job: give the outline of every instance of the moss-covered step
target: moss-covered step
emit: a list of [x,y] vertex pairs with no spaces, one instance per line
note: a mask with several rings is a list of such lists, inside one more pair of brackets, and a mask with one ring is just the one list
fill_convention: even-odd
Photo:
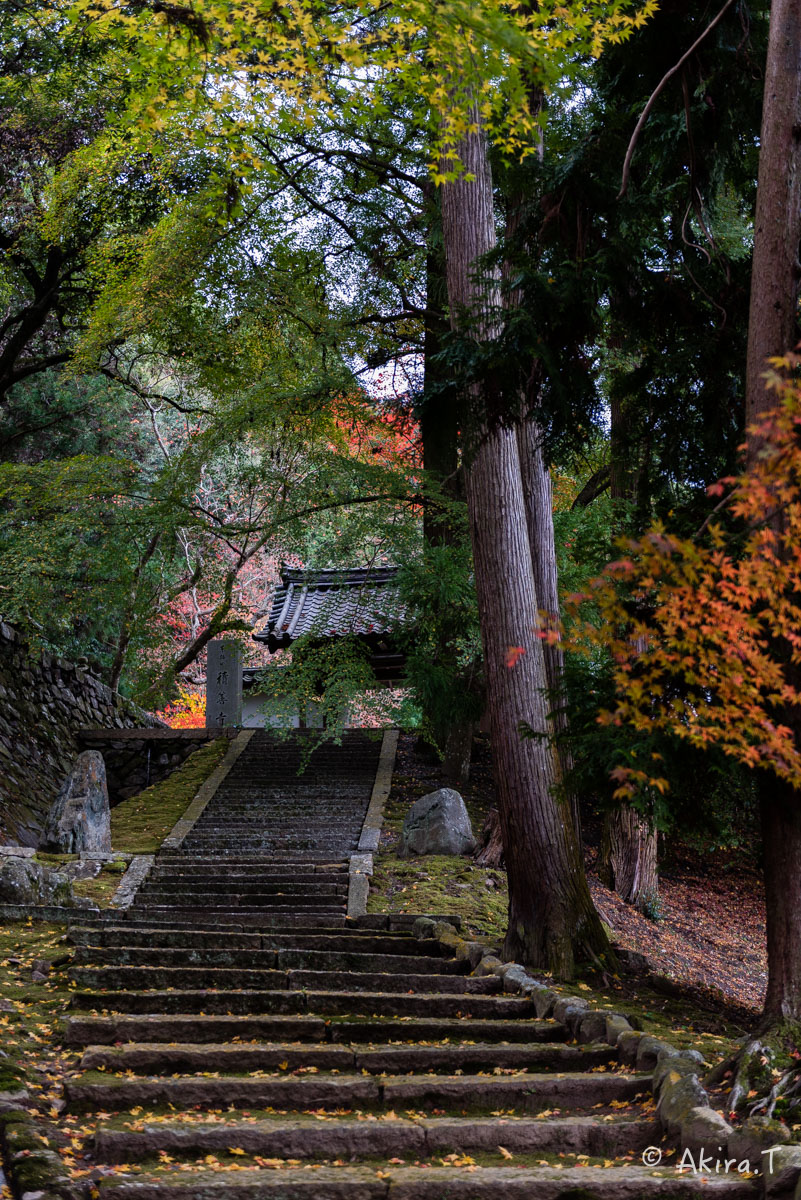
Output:
[[551,1044],[517,1045],[480,1044],[388,1045],[364,1047],[339,1045],[301,1046],[290,1043],[175,1043],[167,1045],[154,1042],[114,1046],[94,1045],[87,1048],[80,1061],[83,1070],[106,1070],[121,1073],[131,1070],[149,1075],[212,1071],[239,1072],[254,1070],[295,1070],[304,1066],[322,1070],[338,1069],[376,1074],[398,1074],[402,1072],[469,1072],[498,1070],[583,1071],[614,1064],[615,1053],[610,1047]]
[[427,1018],[399,1020],[388,1018],[326,1020],[322,1016],[300,1015],[216,1015],[205,1013],[201,1015],[165,1014],[71,1017],[66,1026],[65,1044],[74,1047],[132,1042],[216,1043],[237,1038],[243,1041],[325,1041],[335,1044],[376,1044],[392,1040],[400,1045],[449,1040],[453,1043],[493,1043],[501,1050],[506,1043],[513,1052],[521,1044],[557,1042],[567,1036],[566,1028],[557,1022],[545,1020],[470,1020]]
[[162,905],[152,905],[144,902],[134,906],[129,912],[129,921],[145,926],[153,924],[172,927],[183,922],[189,927],[202,927],[212,923],[219,925],[246,925],[264,929],[271,928],[286,930],[293,928],[317,928],[323,923],[331,929],[338,919],[344,926],[345,918],[344,907],[312,909],[300,914],[295,906],[273,906],[269,908],[250,908],[246,907],[211,909],[207,906],[201,907]]
[[292,1109],[296,1111],[350,1109],[385,1109],[435,1107],[457,1112],[501,1109],[535,1112],[551,1108],[589,1109],[598,1104],[629,1101],[649,1090],[651,1076],[588,1073],[552,1074],[519,1073],[512,1076],[484,1076],[477,1088],[475,1076],[341,1076],[332,1074],[255,1076],[140,1078],[105,1077],[97,1071],[65,1081],[65,1098],[71,1111],[122,1111],[136,1106],[214,1109],[225,1107]]
[[398,1018],[420,1016],[506,1018],[535,1016],[532,1001],[523,997],[421,993],[414,994],[334,991],[197,990],[167,992],[110,990],[106,991],[76,991],[71,1002],[75,1009],[137,1013],[280,1013],[304,1012],[332,1015],[358,1014],[392,1016]]
[[78,966],[71,968],[69,975],[80,987],[112,989],[142,989],[251,988],[269,990],[338,990],[350,992],[446,993],[452,995],[495,995],[502,990],[502,981],[496,976],[475,977],[459,974],[360,972],[333,969],[325,971],[207,966],[165,966],[133,965],[128,966]]
[[283,970],[307,970],[367,973],[371,972],[416,975],[463,975],[470,969],[467,963],[430,956],[327,950],[279,950],[221,945],[219,939],[216,947],[180,947],[124,946],[102,947],[83,945],[76,949],[73,960],[76,965],[112,966],[215,967],[249,967],[253,969],[277,968]]
[[756,1200],[759,1192],[753,1181],[719,1175],[693,1176],[655,1173],[633,1166],[594,1170],[590,1168],[565,1170],[547,1167],[533,1169],[457,1167],[323,1167],[313,1170],[292,1166],[279,1169],[185,1173],[168,1176],[133,1176],[100,1182],[100,1195],[109,1200],[536,1200],[680,1200],[698,1200],[699,1196],[732,1200]]
[[74,945],[126,948],[144,947],[151,948],[239,948],[255,950],[288,949],[352,953],[423,956],[448,960],[450,951],[434,939],[416,939],[401,931],[377,933],[369,929],[349,928],[345,931],[280,933],[270,930],[263,932],[221,932],[217,929],[200,929],[138,928],[132,925],[109,924],[95,927],[71,926],[67,939]]
[[408,1156],[419,1159],[452,1152],[496,1151],[500,1145],[513,1154],[549,1153],[556,1144],[567,1154],[602,1157],[639,1153],[662,1135],[657,1121],[617,1119],[604,1124],[587,1117],[550,1118],[543,1120],[527,1118],[425,1118],[366,1121],[354,1117],[325,1120],[292,1119],[282,1116],[243,1123],[234,1116],[211,1123],[150,1123],[144,1118],[136,1130],[111,1128],[98,1130],[92,1145],[97,1158],[111,1164],[145,1161],[162,1153],[185,1157],[224,1152],[233,1146],[251,1155],[290,1159],[345,1159]]

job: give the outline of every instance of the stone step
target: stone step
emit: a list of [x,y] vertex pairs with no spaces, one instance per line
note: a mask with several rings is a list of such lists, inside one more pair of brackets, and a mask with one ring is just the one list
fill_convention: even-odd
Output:
[[111,947],[81,946],[76,950],[73,962],[78,965],[146,967],[219,967],[255,970],[274,969],[282,970],[343,971],[361,973],[407,973],[414,977],[422,974],[451,975],[465,975],[468,964],[437,957],[301,949],[207,948],[126,947],[117,945]]
[[615,1064],[616,1052],[608,1046],[579,1046],[545,1043],[506,1045],[491,1044],[386,1045],[361,1048],[337,1044],[299,1046],[292,1043],[248,1043],[164,1044],[153,1042],[116,1046],[92,1045],[86,1049],[80,1064],[83,1070],[133,1071],[140,1074],[188,1074],[207,1071],[238,1073],[259,1070],[296,1070],[300,1067],[397,1075],[403,1072],[470,1072],[494,1070],[588,1071],[595,1067]]
[[168,895],[192,898],[199,896],[215,897],[221,893],[227,895],[272,895],[276,894],[292,896],[319,895],[338,896],[347,892],[348,884],[347,877],[331,882],[322,877],[312,878],[308,881],[295,883],[284,880],[274,880],[268,876],[251,877],[244,881],[234,880],[221,873],[220,878],[200,879],[190,882],[176,881],[169,877],[149,877],[139,890],[140,894],[144,891],[155,891]]
[[[250,805],[227,803],[224,812],[207,809],[194,826],[193,832],[203,828],[222,830],[238,827],[252,831],[255,823],[273,835],[282,837],[304,829],[311,833],[322,832],[327,835],[339,835],[344,828],[355,828],[363,822],[362,814],[343,813],[338,804],[322,808],[318,802],[301,805],[290,805],[285,802],[273,806],[261,799],[257,804]],[[332,822],[338,823],[332,831]],[[281,826],[273,827],[279,820]]]
[[348,1109],[390,1110],[429,1107],[455,1111],[510,1110],[533,1113],[553,1108],[582,1110],[615,1102],[630,1101],[650,1090],[651,1076],[578,1072],[564,1075],[523,1073],[512,1076],[484,1076],[478,1089],[474,1077],[454,1075],[398,1076],[343,1076],[321,1072],[307,1075],[198,1077],[140,1078],[103,1077],[100,1073],[64,1080],[64,1093],[69,1112],[122,1111],[136,1106],[214,1109],[219,1108],[273,1108],[298,1111]]
[[226,882],[235,889],[241,885],[251,885],[255,882],[269,883],[272,887],[287,884],[297,887],[314,887],[319,884],[340,886],[347,883],[347,871],[309,872],[275,870],[265,865],[253,866],[245,871],[234,870],[229,866],[217,863],[216,868],[208,867],[194,873],[178,871],[170,865],[153,867],[147,878],[148,883],[156,880],[161,884],[179,887],[201,888],[209,882]]
[[133,1013],[289,1014],[302,1012],[336,1015],[358,1014],[397,1017],[441,1017],[508,1018],[534,1016],[534,1009],[530,999],[519,997],[426,993],[417,994],[334,991],[242,990],[231,991],[185,990],[159,993],[132,990],[106,991],[75,991],[71,1003],[76,1009]]
[[491,1043],[504,1050],[502,1043],[509,1043],[513,1052],[518,1046],[539,1043],[557,1043],[567,1038],[567,1028],[554,1021],[530,1019],[465,1019],[421,1017],[409,1019],[348,1017],[326,1020],[322,1016],[302,1014],[231,1015],[166,1013],[155,1010],[139,1015],[99,1016],[69,1016],[64,1043],[72,1047],[123,1043],[143,1043],[218,1044],[228,1040],[267,1042],[302,1041],[306,1043],[355,1044],[383,1044],[390,1039],[401,1044],[448,1042],[455,1045]]
[[289,934],[293,930],[313,931],[322,929],[331,934],[351,927],[343,911],[338,909],[331,911],[310,910],[302,915],[278,912],[274,910],[258,910],[250,915],[241,909],[230,911],[230,918],[226,918],[227,909],[200,909],[177,910],[170,906],[150,906],[140,905],[114,915],[114,921],[124,920],[126,928],[145,930],[149,929],[196,930],[215,931],[218,935],[227,931],[254,929]]
[[[258,852],[254,850],[237,856],[228,856],[225,861],[226,866],[235,865],[249,866],[253,864],[273,864],[287,870],[294,868],[306,870],[348,870],[347,861],[343,858],[333,858],[323,855],[313,855],[295,856],[285,855],[275,856]],[[220,854],[209,855],[191,852],[188,848],[179,847],[174,850],[160,852],[156,861],[157,865],[172,864],[182,869],[192,867],[200,870],[220,868]]]
[[356,852],[358,837],[344,838],[334,843],[321,844],[301,837],[281,842],[269,839],[261,839],[252,837],[239,839],[225,837],[214,834],[207,838],[199,839],[192,838],[187,840],[187,850],[193,852],[210,848],[218,855],[218,860],[223,860],[232,855],[240,855],[244,849],[255,848],[260,854],[276,856],[283,851],[288,855],[318,849],[322,855],[345,858]]
[[87,926],[71,926],[67,938],[75,946],[116,949],[122,952],[136,948],[191,950],[288,950],[381,955],[434,959],[444,959],[444,948],[434,939],[415,939],[403,932],[376,934],[369,930],[350,930],[346,933],[328,931],[316,933],[236,932],[221,932],[217,930],[157,929],[148,930],[123,925]]
[[403,993],[447,993],[451,996],[462,995],[494,995],[502,990],[502,981],[495,976],[476,977],[457,975],[403,973],[395,976],[389,972],[358,972],[347,970],[321,970],[266,968],[235,968],[208,966],[134,966],[79,966],[70,968],[69,976],[80,988],[121,989],[222,989],[245,988],[269,991],[285,989],[323,991]]
[[640,1152],[661,1139],[661,1128],[656,1120],[616,1120],[605,1123],[586,1117],[506,1120],[502,1118],[430,1118],[371,1121],[347,1120],[314,1121],[280,1118],[243,1123],[234,1118],[223,1122],[182,1124],[143,1124],[141,1131],[99,1129],[93,1140],[93,1150],[99,1160],[111,1164],[145,1161],[163,1151],[174,1157],[224,1152],[233,1146],[249,1154],[281,1159],[349,1159],[406,1155],[418,1159],[450,1152],[497,1152],[500,1145],[513,1154],[548,1153],[558,1146],[562,1153],[604,1157]]
[[569,1170],[547,1167],[530,1168],[498,1167],[469,1168],[388,1166],[379,1173],[370,1166],[322,1167],[312,1170],[302,1167],[277,1170],[184,1173],[165,1176],[138,1174],[127,1180],[122,1176],[100,1183],[101,1195],[120,1200],[321,1200],[650,1200],[657,1197],[669,1200],[698,1200],[699,1196],[736,1200],[755,1200],[761,1192],[750,1180],[717,1174],[680,1175],[675,1171],[658,1175],[638,1165],[597,1170],[586,1167]]
[[241,907],[246,908],[275,907],[296,911],[313,907],[329,908],[344,900],[347,889],[336,892],[309,893],[292,895],[279,891],[255,891],[244,893],[211,889],[206,896],[200,889],[197,893],[173,894],[156,887],[145,886],[137,894],[143,904],[165,906],[179,898],[178,907],[189,907],[205,898],[212,907],[235,908]]
[[193,925],[207,925],[211,921],[232,925],[247,923],[264,928],[274,927],[293,928],[303,927],[316,928],[323,922],[330,927],[335,917],[345,918],[344,907],[309,907],[306,911],[307,915],[300,915],[294,906],[272,905],[268,907],[240,906],[235,908],[206,906],[202,908],[190,906],[174,906],[149,903],[144,901],[133,905],[129,912],[131,918],[145,924],[153,920],[168,925],[173,921],[182,919]]

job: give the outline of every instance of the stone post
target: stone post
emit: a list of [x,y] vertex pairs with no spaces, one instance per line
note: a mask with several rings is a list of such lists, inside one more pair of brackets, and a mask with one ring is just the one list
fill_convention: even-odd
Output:
[[206,690],[206,729],[230,726],[242,726],[242,644],[232,639],[214,639],[208,644]]

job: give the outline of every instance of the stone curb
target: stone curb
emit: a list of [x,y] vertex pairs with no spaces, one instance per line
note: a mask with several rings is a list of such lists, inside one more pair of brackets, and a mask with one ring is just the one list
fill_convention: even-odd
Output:
[[155,853],[134,856],[110,902],[110,907],[120,910],[124,910],[130,907],[139,888],[149,873],[155,861]]
[[[652,1072],[652,1090],[656,1103],[656,1115],[664,1134],[677,1144],[681,1154],[689,1150],[696,1162],[701,1151],[711,1157],[713,1163],[735,1158],[737,1164],[746,1158],[760,1170],[759,1183],[763,1197],[779,1200],[801,1200],[801,1145],[775,1144],[769,1130],[749,1121],[736,1130],[709,1104],[709,1096],[701,1082],[704,1057],[699,1049],[680,1050],[667,1042],[634,1029],[626,1017],[611,1010],[595,1009],[582,997],[561,995],[533,976],[521,964],[501,961],[497,948],[466,940],[449,921],[420,917],[412,925],[412,936],[435,938],[461,961],[468,960],[475,976],[493,974],[502,979],[504,991],[530,996],[538,1019],[552,1017],[564,1024],[578,1043],[603,1042],[615,1048],[621,1065],[630,1066],[643,1073]],[[764,1161],[772,1162],[772,1173],[762,1173]],[[760,1156],[772,1150],[770,1161]]]
[[378,850],[385,806],[390,793],[399,734],[399,728],[391,728],[384,732],[381,750],[374,783],[358,846],[360,852],[374,852]]
[[186,810],[162,843],[160,850],[176,850],[196,823],[219,787],[249,743],[257,730],[247,729],[239,733],[233,741],[223,759],[201,786]]
[[2,1147],[5,1173],[13,1194],[18,1197],[40,1200],[78,1200],[85,1194],[82,1187],[69,1179],[59,1155],[50,1149],[45,1139],[51,1128],[35,1118],[26,1108],[9,1108],[0,1112],[0,1143]]
[[373,853],[378,850],[385,806],[390,792],[400,730],[392,727],[384,732],[375,779],[356,852],[350,856],[347,908],[347,918],[358,918],[366,915],[369,890],[369,878],[373,873]]
[[83,922],[88,921],[92,922],[105,919],[102,914],[104,910],[94,907],[89,909],[58,906],[20,905],[0,904],[0,921],[8,922],[33,920],[57,924],[69,924],[75,921]]

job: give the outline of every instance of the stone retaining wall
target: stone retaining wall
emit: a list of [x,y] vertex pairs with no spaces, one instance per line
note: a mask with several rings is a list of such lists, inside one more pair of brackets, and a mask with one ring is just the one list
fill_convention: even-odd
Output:
[[163,728],[135,728],[111,731],[103,728],[81,729],[77,736],[81,748],[101,751],[105,762],[110,802],[112,806],[136,794],[145,788],[166,778],[197,749],[220,737],[234,738],[239,730],[230,727],[207,730],[203,728],[177,729]]
[[134,726],[163,727],[157,719],[132,704],[76,664],[46,653],[32,653],[21,634],[9,625],[0,621],[0,844],[17,842],[24,845],[37,845],[48,810],[81,747],[77,737],[80,727],[93,726],[118,729]]

